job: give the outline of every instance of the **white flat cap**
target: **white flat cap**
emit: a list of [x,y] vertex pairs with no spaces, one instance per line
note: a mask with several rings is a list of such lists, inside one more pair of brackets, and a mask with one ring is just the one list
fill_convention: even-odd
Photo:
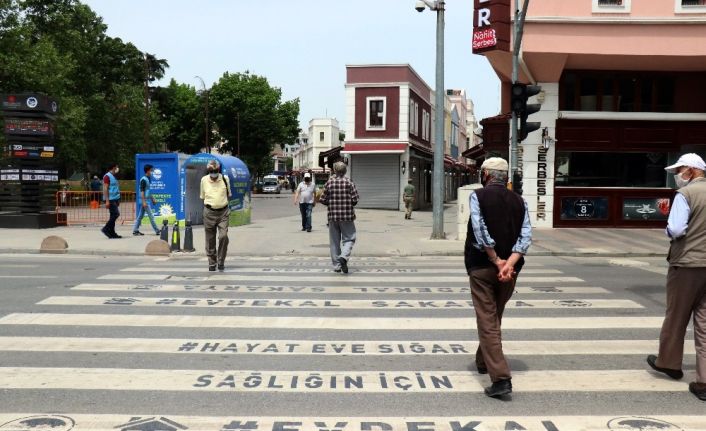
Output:
[[507,161],[499,157],[492,157],[485,160],[481,166],[481,169],[489,170],[506,171],[508,170],[508,165]]

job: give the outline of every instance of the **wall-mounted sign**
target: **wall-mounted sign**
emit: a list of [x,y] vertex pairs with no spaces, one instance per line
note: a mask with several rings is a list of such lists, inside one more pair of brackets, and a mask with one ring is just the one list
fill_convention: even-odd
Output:
[[561,199],[561,220],[604,220],[608,218],[608,197],[566,197]]
[[625,198],[623,201],[623,220],[653,220],[666,221],[669,215],[671,203],[669,198]]
[[43,94],[35,93],[24,93],[20,94],[6,94],[1,96],[2,104],[2,110],[7,111],[41,112],[53,115],[56,115],[58,111],[58,105],[56,101]]
[[511,11],[510,0],[474,0],[472,53],[479,54],[494,50],[510,51],[511,21]]
[[9,135],[49,136],[53,135],[53,129],[52,125],[49,121],[44,119],[22,118],[5,118],[5,133]]

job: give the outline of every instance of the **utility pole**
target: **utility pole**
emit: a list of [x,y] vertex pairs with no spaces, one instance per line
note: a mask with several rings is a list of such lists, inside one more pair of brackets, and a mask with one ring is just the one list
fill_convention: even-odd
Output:
[[149,72],[147,55],[145,53],[143,62],[144,70],[144,119],[143,142],[143,149],[145,153],[150,153],[150,144],[149,131],[150,127],[149,118]]
[[[524,0],[522,11],[516,7],[513,30],[512,74],[512,84],[516,84],[518,80],[519,58],[519,53],[521,46],[523,31],[523,27],[529,0]],[[508,174],[508,189],[513,190],[513,181],[514,175],[517,171],[518,163],[517,164],[518,154],[518,118],[517,114],[513,109],[511,120],[511,132],[510,161],[510,171]],[[519,0],[516,0],[516,5],[519,3]]]
[[435,118],[435,143],[433,157],[432,197],[433,225],[431,239],[445,239],[443,206],[444,200],[444,167],[443,163],[444,157],[444,112],[445,106],[444,102],[445,98],[444,83],[444,28],[445,24],[444,19],[445,1],[436,1],[434,4],[437,15],[436,38],[436,65],[435,88],[435,103],[436,107]]

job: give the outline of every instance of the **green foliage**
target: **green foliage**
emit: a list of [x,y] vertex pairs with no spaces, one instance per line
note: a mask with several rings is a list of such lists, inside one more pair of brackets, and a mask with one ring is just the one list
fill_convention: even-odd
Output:
[[275,145],[279,145],[283,142],[291,142],[297,137],[299,130],[297,118],[299,113],[299,99],[282,102],[280,89],[270,86],[266,78],[245,72],[232,74],[226,72],[210,91],[210,109],[214,124],[219,134],[226,142],[222,150],[237,154],[239,140],[240,156],[247,164],[254,176],[261,172],[269,172],[272,168],[271,152]]
[[206,146],[204,138],[206,132],[204,111],[205,113],[206,92],[199,97],[194,87],[184,84],[178,84],[173,78],[168,86],[157,88],[153,99],[156,103],[157,111],[165,120],[167,132],[164,140],[169,150],[193,154],[203,151]]
[[[164,77],[168,62],[154,54],[142,52],[133,44],[106,34],[107,27],[96,13],[78,0],[0,0],[0,93],[21,92],[40,92],[54,97],[59,104],[56,132],[57,158],[66,172],[103,172],[106,164],[117,161],[126,175],[133,169],[135,153],[146,151],[179,151],[193,154],[203,150],[209,129],[208,144],[212,144],[216,135],[228,142],[222,150],[236,155],[239,135],[241,157],[254,173],[272,171],[271,150],[277,145],[293,141],[298,135],[299,99],[282,101],[281,89],[270,86],[266,78],[248,73],[225,74],[211,90],[198,92],[191,86],[173,81],[166,87],[150,87],[154,82]],[[149,148],[145,148],[145,125],[149,125]],[[205,110],[206,106],[211,108],[207,125]]]

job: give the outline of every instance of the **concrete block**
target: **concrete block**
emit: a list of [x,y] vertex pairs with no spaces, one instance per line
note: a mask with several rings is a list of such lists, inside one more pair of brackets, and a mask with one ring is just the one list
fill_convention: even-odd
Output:
[[145,249],[145,254],[152,256],[166,256],[170,255],[171,250],[169,245],[166,241],[160,240],[151,240],[147,245]]
[[68,252],[68,245],[67,241],[63,238],[58,236],[53,235],[44,238],[41,244],[40,249],[40,253],[57,254],[64,254]]

